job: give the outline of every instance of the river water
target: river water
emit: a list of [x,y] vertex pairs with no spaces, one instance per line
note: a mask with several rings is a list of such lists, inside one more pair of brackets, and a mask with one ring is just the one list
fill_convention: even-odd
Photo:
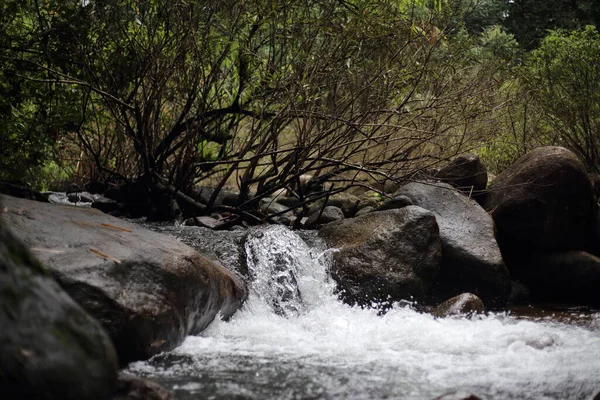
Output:
[[[177,399],[429,399],[454,390],[468,391],[485,399],[592,399],[600,390],[600,314],[572,311],[565,314],[569,318],[525,317],[507,312],[478,317],[436,319],[430,315],[417,312],[406,304],[399,304],[383,316],[373,310],[347,306],[338,301],[333,292],[334,286],[327,274],[328,252],[310,247],[285,235],[273,235],[265,246],[265,251],[280,244],[292,259],[301,296],[298,313],[287,317],[274,312],[272,294],[264,295],[265,290],[278,290],[275,286],[260,286],[261,292],[252,290],[244,307],[228,322],[216,320],[201,335],[188,337],[180,347],[171,352],[158,355],[146,362],[133,363],[129,367],[130,372],[155,380],[172,391]],[[270,268],[268,259],[255,256],[256,268]]]

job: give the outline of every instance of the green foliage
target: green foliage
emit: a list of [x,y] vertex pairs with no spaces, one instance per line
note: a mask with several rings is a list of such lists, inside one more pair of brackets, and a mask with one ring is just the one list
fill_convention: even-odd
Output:
[[562,29],[571,30],[584,27],[589,24],[600,26],[600,10],[596,0],[582,0],[578,1],[564,0],[548,0],[544,1],[534,0],[514,0],[507,3],[508,10],[507,16],[503,23],[509,32],[513,34],[521,45],[528,50],[536,48],[547,34],[549,30]]
[[[243,194],[256,187],[256,200],[282,187],[292,188],[302,174],[312,174],[335,185],[350,184],[370,187],[391,179],[400,180],[461,152],[478,149],[492,170],[498,171],[537,144],[563,144],[577,151],[591,169],[595,169],[600,102],[600,40],[593,26],[571,34],[555,31],[542,41],[549,27],[578,27],[582,21],[596,24],[599,14],[590,1],[574,2],[555,0],[548,2],[489,0],[307,0],[303,1],[229,0],[114,0],[82,2],[78,0],[17,1],[5,0],[0,5],[0,178],[26,181],[43,188],[78,175],[97,180],[115,176],[128,181],[145,175],[151,183],[167,183],[184,191],[200,180],[212,178],[218,188],[235,180]],[[529,56],[524,51],[540,44]]]
[[594,26],[588,26],[583,29],[569,33],[562,31],[554,31],[546,37],[538,49],[530,54],[523,69],[523,76],[526,87],[532,92],[535,100],[542,110],[546,123],[554,129],[553,141],[571,149],[580,156],[590,171],[600,172],[600,34]]

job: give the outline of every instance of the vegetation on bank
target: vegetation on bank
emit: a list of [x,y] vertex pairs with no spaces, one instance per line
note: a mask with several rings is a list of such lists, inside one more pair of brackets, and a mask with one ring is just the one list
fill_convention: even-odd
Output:
[[598,126],[600,119],[600,14],[591,1],[473,0],[244,0],[141,0],[2,0],[0,6],[0,179],[28,183],[39,189],[55,187],[59,182],[108,182],[112,185],[141,179],[149,192],[161,188],[188,194],[196,184],[239,189],[242,208],[253,211],[261,199],[285,187],[302,201],[309,190],[300,177],[313,175],[313,184],[335,192],[355,185],[379,191],[389,183],[409,179],[461,153],[478,152],[492,172],[498,172],[534,146],[556,143],[577,152],[591,172],[598,172]]

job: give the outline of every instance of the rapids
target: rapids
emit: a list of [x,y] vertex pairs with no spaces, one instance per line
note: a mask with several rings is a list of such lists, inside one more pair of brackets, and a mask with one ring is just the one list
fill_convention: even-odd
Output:
[[[581,319],[576,311],[571,319],[559,320],[552,318],[522,318],[509,313],[493,314],[481,317],[436,319],[430,315],[419,313],[406,304],[399,304],[385,315],[378,315],[375,310],[347,306],[338,301],[334,293],[334,285],[327,275],[329,252],[318,248],[301,247],[302,255],[295,254],[296,280],[303,300],[299,315],[286,318],[273,312],[272,293],[267,295],[253,291],[244,307],[228,322],[216,320],[200,336],[190,337],[175,351],[158,355],[146,362],[137,362],[129,365],[129,372],[153,379],[172,390],[178,399],[430,399],[453,390],[469,391],[485,399],[591,399],[600,389],[600,314],[587,314]],[[261,290],[277,290],[275,286],[260,285]],[[280,235],[284,247],[289,240],[286,235]]]

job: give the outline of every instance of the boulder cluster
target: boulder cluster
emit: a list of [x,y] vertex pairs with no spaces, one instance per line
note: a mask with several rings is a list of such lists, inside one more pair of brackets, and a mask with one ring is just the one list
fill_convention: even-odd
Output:
[[[600,269],[597,201],[591,180],[580,160],[569,150],[559,147],[540,147],[528,153],[503,172],[486,188],[487,172],[477,155],[461,156],[442,169],[431,179],[407,183],[373,212],[361,213],[358,217],[328,224],[322,227],[319,232],[329,245],[340,250],[335,256],[332,274],[339,284],[341,298],[352,304],[411,298],[417,301],[435,303],[466,292],[479,296],[487,306],[500,307],[512,299],[599,306]],[[529,293],[529,299],[523,299],[522,293]]]
[[[155,384],[119,373],[119,367],[177,347],[187,335],[200,333],[216,318],[228,319],[245,302],[248,284],[277,288],[276,297],[267,299],[278,314],[292,317],[300,311],[302,298],[297,286],[295,273],[303,261],[294,251],[298,246],[278,227],[251,229],[241,233],[230,247],[216,232],[212,233],[217,242],[196,250],[173,238],[103,213],[115,205],[92,196],[88,202],[99,202],[94,208],[68,207],[39,202],[39,195],[7,186],[10,196],[0,195],[0,355],[0,389],[7,398],[119,399],[136,398],[169,399],[169,393]],[[406,300],[426,305],[435,317],[468,316],[517,301],[537,301],[600,306],[600,229],[596,190],[580,159],[562,147],[542,147],[529,152],[489,183],[485,167],[476,155],[460,156],[427,179],[406,183],[381,204],[371,197],[337,193],[314,204],[301,226],[318,229],[318,238],[335,251],[330,271],[341,299],[349,304],[386,309]],[[294,224],[293,215],[287,215],[291,199],[262,199],[260,207],[278,215],[280,224]],[[211,255],[226,247],[239,248],[239,255],[225,261]],[[223,228],[208,216],[195,218],[190,224]],[[277,247],[282,240],[290,247]],[[263,254],[261,248],[274,249]]]

